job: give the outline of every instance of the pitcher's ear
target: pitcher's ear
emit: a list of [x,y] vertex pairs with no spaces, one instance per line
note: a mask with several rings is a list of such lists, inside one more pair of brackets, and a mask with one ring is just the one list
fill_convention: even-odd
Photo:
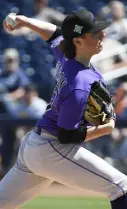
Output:
[[81,44],[81,41],[79,39],[75,38],[73,40],[74,45],[76,46]]

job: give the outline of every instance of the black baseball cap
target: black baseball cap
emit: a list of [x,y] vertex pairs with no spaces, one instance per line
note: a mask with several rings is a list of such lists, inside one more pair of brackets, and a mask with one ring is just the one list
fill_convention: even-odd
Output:
[[65,40],[71,40],[76,37],[80,36],[85,33],[93,33],[98,31],[103,30],[108,27],[110,23],[107,21],[102,20],[98,20],[94,15],[94,14],[85,9],[81,10],[75,11],[68,15],[66,17],[63,21],[61,27],[62,34]]

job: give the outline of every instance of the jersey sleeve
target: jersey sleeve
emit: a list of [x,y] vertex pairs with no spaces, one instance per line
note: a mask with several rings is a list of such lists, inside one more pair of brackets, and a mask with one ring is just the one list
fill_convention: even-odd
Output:
[[51,47],[51,49],[56,58],[57,62],[59,60],[60,61],[63,57],[64,56],[62,52],[61,51],[59,46],[61,41],[63,40],[63,36],[61,34],[61,30],[58,26],[56,30],[54,33],[51,38],[46,42],[49,43]]
[[53,34],[49,39],[48,41],[47,39],[47,42],[48,44],[52,44],[52,40],[53,41],[58,37],[61,35],[61,28],[59,27],[57,27],[55,32]]
[[58,127],[63,128],[69,130],[73,130],[77,129],[80,125],[83,119],[83,116],[86,104],[88,99],[89,93],[89,92],[82,90],[74,90],[64,101],[62,105],[61,104],[60,112],[58,120]]

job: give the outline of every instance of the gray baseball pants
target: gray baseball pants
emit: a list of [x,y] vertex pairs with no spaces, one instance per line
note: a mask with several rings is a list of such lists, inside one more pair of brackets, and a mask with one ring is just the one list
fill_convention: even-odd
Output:
[[82,190],[87,189],[100,192],[105,194],[110,200],[114,200],[126,193],[127,193],[127,177],[123,174],[111,166],[106,162],[102,159],[82,147],[82,146],[70,144],[71,145],[66,144],[64,145],[59,143],[58,140],[49,134],[44,132],[42,132],[41,136],[32,131],[25,135],[24,139],[20,147],[17,160],[14,166],[7,174],[0,183],[0,208],[5,209],[13,209],[18,208],[26,202],[31,199],[38,195],[48,186],[54,181],[56,181],[68,186]]

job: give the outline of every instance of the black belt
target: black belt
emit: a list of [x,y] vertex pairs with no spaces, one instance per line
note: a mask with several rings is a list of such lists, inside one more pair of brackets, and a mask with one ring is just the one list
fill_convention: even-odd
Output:
[[54,138],[57,139],[57,137],[52,135],[52,134],[49,133],[45,130],[41,128],[37,127],[35,127],[34,130],[34,132],[38,134],[39,135],[43,134],[44,135],[49,136],[49,135]]
[[34,130],[34,132],[38,134],[39,135],[41,135],[42,129],[38,127],[35,127]]

